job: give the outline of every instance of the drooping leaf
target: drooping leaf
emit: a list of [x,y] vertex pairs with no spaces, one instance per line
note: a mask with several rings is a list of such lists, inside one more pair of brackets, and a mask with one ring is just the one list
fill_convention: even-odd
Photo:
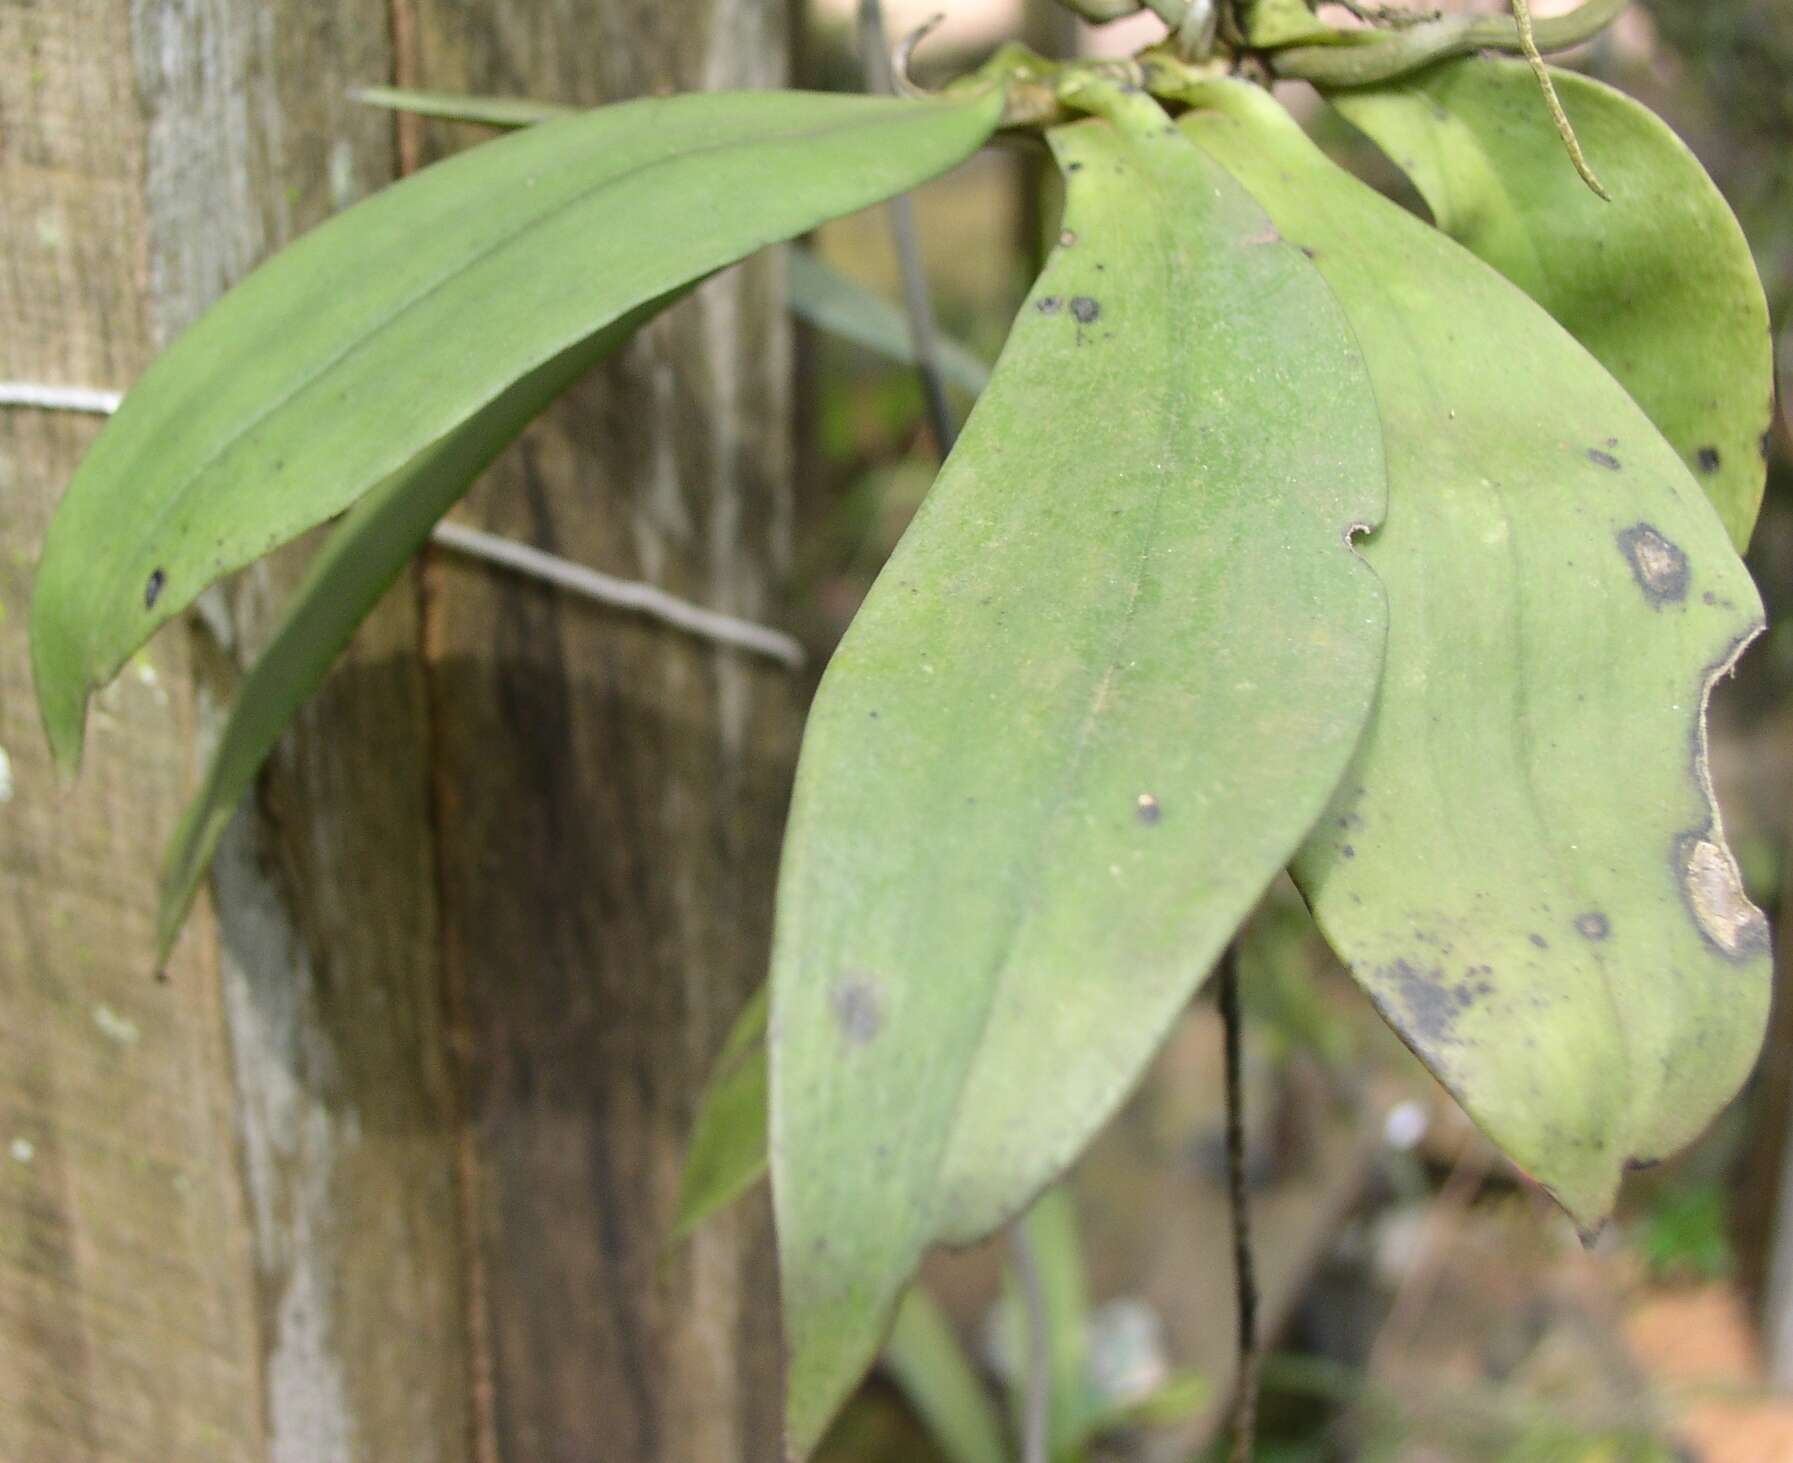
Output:
[[1613,199],[1609,205],[1593,195],[1575,175],[1525,62],[1468,57],[1380,87],[1332,93],[1330,101],[1409,174],[1441,228],[1530,294],[1596,357],[1643,408],[1702,484],[1740,552],[1747,545],[1763,491],[1773,391],[1773,364],[1767,305],[1744,234],[1716,186],[1681,140],[1647,108],[1612,88],[1569,71],[1553,73],[1563,103]]
[[788,1332],[790,1445],[805,1453],[869,1361],[901,1289],[929,1243],[974,1240],[1024,1208],[1117,1106],[1239,922],[1309,830],[1356,745],[1380,666],[1384,600],[1347,538],[1380,518],[1384,474],[1373,400],[1345,324],[1314,269],[1145,96],[1130,98],[1127,128],[1090,121],[1051,134],[1069,189],[1063,233],[951,458],[829,666],[808,723],[782,865],[773,966],[772,1160]]
[[765,1037],[769,1012],[769,987],[763,985],[743,1008],[725,1040],[701,1099],[683,1172],[671,1242],[681,1240],[704,1221],[732,1204],[763,1178],[767,1168],[768,1062]]
[[913,1406],[949,1463],[1007,1463],[1011,1456],[1004,1443],[999,1419],[971,1361],[942,1311],[922,1287],[916,1284],[903,1297],[879,1363]]
[[1586,1226],[1605,1216],[1626,1162],[1658,1159],[1692,1138],[1738,1087],[1760,1043],[1768,992],[1767,934],[1725,847],[1705,761],[1704,699],[1762,623],[1758,595],[1698,483],[1624,390],[1534,303],[1459,246],[1331,165],[1261,90],[1220,81],[1195,90],[1184,127],[1253,193],[1285,236],[1309,251],[1354,326],[1381,405],[1391,490],[1386,526],[1363,547],[1391,599],[1387,662],[1374,720],[1339,798],[1293,868],[1325,934],[1386,1017],[1490,1135]]
[[293,714],[316,690],[358,626],[426,540],[438,519],[461,497],[478,473],[553,399],[669,300],[655,300],[521,379],[438,444],[367,493],[338,524],[309,565],[269,641],[239,687],[198,789],[174,831],[165,860],[158,906],[158,960],[166,960],[228,822]]
[[[838,272],[808,250],[794,246],[787,250],[787,274],[792,312],[814,326],[897,361],[912,365],[914,352],[909,325],[898,307]],[[940,373],[946,381],[973,395],[982,391],[989,380],[989,367],[964,345],[943,336],[935,341]]]
[[338,512],[453,432],[522,377],[638,308],[766,245],[899,192],[954,165],[979,146],[998,122],[1001,95],[991,90],[961,101],[927,102],[777,92],[699,95],[637,101],[523,129],[427,169],[334,218],[252,273],[146,371],[77,471],[50,529],[35,588],[31,630],[40,702],[51,744],[65,770],[78,764],[86,700],[156,628],[216,579]]

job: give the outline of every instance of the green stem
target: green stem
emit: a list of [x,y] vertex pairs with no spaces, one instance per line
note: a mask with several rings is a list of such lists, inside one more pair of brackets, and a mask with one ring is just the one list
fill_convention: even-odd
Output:
[[[1416,71],[1441,60],[1484,49],[1522,54],[1527,50],[1520,25],[1511,17],[1452,17],[1383,33],[1359,43],[1294,47],[1274,53],[1270,59],[1277,77],[1308,80],[1318,86],[1338,88],[1375,84]],[[1570,14],[1538,21],[1532,29],[1536,49],[1541,52],[1565,50],[1588,41],[1605,29],[1627,6],[1631,0],[1587,0]]]

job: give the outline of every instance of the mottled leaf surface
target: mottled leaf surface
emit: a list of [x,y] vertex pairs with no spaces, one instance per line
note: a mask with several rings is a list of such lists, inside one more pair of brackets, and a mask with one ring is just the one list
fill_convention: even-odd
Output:
[[51,744],[65,769],[78,764],[86,700],[154,630],[216,579],[340,511],[456,430],[522,377],[644,305],[764,246],[897,193],[954,165],[983,143],[999,119],[999,94],[943,103],[765,91],[648,99],[540,123],[433,166],[348,210],[259,267],[150,367],[81,464],[50,528],[34,591],[31,631],[39,698]]
[[1357,744],[1382,657],[1384,598],[1347,536],[1380,518],[1385,479],[1370,387],[1339,311],[1309,261],[1279,241],[1261,211],[1142,97],[1132,99],[1127,132],[1097,120],[1051,134],[1069,191],[1063,233],[943,474],[873,589],[826,673],[807,727],[782,867],[772,980],[772,1159],[788,1337],[791,1447],[805,1454],[873,1356],[900,1291],[930,1243],[973,1241],[1015,1214],[1070,1161],[1121,1100],[1239,922],[1312,826]]
[[1390,594],[1390,630],[1383,686],[1365,743],[1329,815],[1293,865],[1323,931],[1392,1024],[1491,1136],[1587,1226],[1606,1215],[1626,1163],[1661,1158],[1692,1138],[1735,1091],[1757,1052],[1769,996],[1767,937],[1723,842],[1705,763],[1705,694],[1762,624],[1758,596],[1712,508],[1674,451],[1620,386],[1530,299],[1451,241],[1331,165],[1261,90],[1219,82],[1199,92],[1184,127],[1255,195],[1287,238],[1308,249],[1354,326],[1381,406],[1390,476],[1387,523],[1363,548]]
[[1634,397],[1700,481],[1740,552],[1747,545],[1763,492],[1774,387],[1768,308],[1747,241],[1716,185],[1678,137],[1643,105],[1599,82],[1568,71],[1553,72],[1560,98],[1613,201],[1598,199],[1578,178],[1524,61],[1466,57],[1379,87],[1333,92],[1329,100],[1407,172],[1429,206],[1439,227],[1525,290],[1581,342]]

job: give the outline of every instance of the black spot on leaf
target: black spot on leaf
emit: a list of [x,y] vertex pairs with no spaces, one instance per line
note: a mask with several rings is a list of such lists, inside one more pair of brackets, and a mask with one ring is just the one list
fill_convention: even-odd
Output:
[[1040,313],[1049,315],[1054,314],[1062,309],[1064,303],[1061,297],[1053,295],[1040,297],[1036,304],[1036,308]]
[[1611,471],[1621,471],[1621,462],[1610,453],[1600,448],[1588,448],[1586,454],[1589,460],[1599,466]]
[[166,572],[158,566],[149,576],[144,593],[145,609],[153,610],[166,584]]
[[1539,933],[1534,932],[1529,935],[1529,939],[1532,944],[1538,948],[1543,949],[1549,949],[1548,941]]
[[1591,911],[1577,916],[1574,922],[1576,930],[1583,938],[1597,942],[1606,940],[1611,932],[1610,922],[1603,912]]
[[1072,297],[1070,304],[1070,311],[1075,320],[1082,325],[1092,324],[1101,314],[1099,302],[1093,298],[1085,296]]
[[1719,449],[1715,446],[1704,446],[1697,449],[1696,460],[1701,471],[1708,474],[1717,472],[1722,464],[1722,458]]
[[1688,590],[1690,574],[1687,558],[1680,548],[1648,523],[1641,522],[1615,536],[1617,545],[1629,564],[1634,578],[1653,608],[1682,601]]

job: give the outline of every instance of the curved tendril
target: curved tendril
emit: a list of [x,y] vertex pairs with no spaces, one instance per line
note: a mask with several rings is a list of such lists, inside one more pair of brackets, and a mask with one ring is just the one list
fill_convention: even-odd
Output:
[[910,67],[913,55],[921,42],[942,25],[947,18],[945,12],[937,12],[901,39],[894,49],[891,64],[893,84],[900,95],[916,99],[926,99],[934,95],[915,83],[910,76]]

